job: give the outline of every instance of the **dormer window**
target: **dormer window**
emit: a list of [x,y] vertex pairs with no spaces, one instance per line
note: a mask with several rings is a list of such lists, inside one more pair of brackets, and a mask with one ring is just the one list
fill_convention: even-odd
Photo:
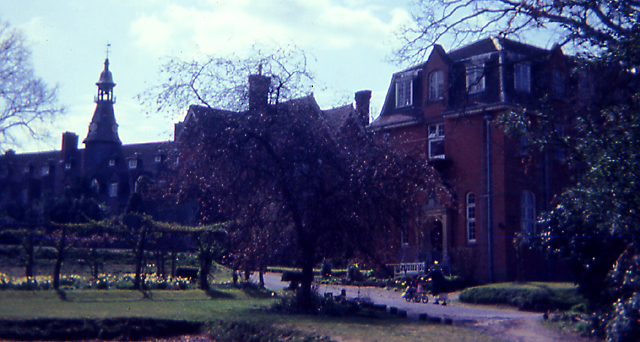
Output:
[[70,162],[65,163],[65,167],[64,165],[65,170],[71,170],[72,166],[72,163]]
[[514,67],[514,89],[519,92],[527,93],[531,93],[531,65],[528,63],[517,63]]
[[50,172],[50,166],[48,165],[43,165],[41,169],[41,175],[44,176],[48,176]]
[[411,106],[413,103],[413,80],[409,78],[402,78],[395,82],[396,92],[396,108],[399,108]]
[[162,162],[162,155],[156,155],[154,159],[155,162],[158,163]]
[[128,162],[129,169],[136,169],[138,165],[138,160],[136,159],[130,159]]
[[434,101],[442,99],[444,95],[444,71],[433,71],[429,76],[429,100]]
[[485,90],[484,64],[484,62],[474,61],[466,66],[466,84],[467,90],[469,94],[473,94],[481,92]]
[[116,161],[116,160],[112,158],[113,159],[109,159],[109,166],[113,167],[114,165],[115,167]]

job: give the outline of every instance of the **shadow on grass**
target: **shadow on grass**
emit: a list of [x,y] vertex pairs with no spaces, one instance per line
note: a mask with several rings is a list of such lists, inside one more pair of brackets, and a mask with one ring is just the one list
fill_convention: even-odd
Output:
[[61,301],[67,301],[67,295],[65,291],[61,289],[56,289],[56,292]]
[[212,299],[235,299],[235,297],[233,294],[213,289],[208,289],[210,290],[205,291],[206,295]]
[[275,296],[275,293],[262,287],[262,286],[251,283],[247,283],[250,285],[246,285],[242,287],[241,286],[241,290],[248,296],[252,298],[264,299],[271,298]]

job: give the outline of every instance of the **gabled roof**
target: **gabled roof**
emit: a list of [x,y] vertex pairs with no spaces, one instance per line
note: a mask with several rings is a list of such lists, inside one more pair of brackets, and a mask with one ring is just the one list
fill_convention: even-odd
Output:
[[352,104],[332,108],[327,110],[322,110],[323,114],[322,118],[325,125],[331,131],[335,133],[339,130],[341,126],[345,123],[347,119],[355,115],[355,110]]
[[548,53],[548,50],[531,45],[522,43],[509,39],[488,37],[448,52],[447,54],[451,60],[456,61],[466,59],[471,57],[488,53],[496,52],[502,49],[503,50],[525,55]]

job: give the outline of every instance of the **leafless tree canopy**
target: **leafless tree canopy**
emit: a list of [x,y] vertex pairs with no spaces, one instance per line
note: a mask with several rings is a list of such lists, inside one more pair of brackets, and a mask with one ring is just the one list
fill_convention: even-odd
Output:
[[184,115],[189,105],[199,103],[208,107],[233,111],[242,111],[248,109],[248,86],[247,77],[253,73],[271,77],[269,100],[272,104],[305,95],[312,91],[314,75],[309,71],[307,55],[296,46],[262,46],[254,45],[248,58],[244,58],[234,54],[225,56],[209,55],[187,60],[171,57],[160,69],[160,84],[138,96],[142,103],[151,112],[163,112],[174,118]]
[[444,40],[450,41],[454,47],[482,36],[508,36],[525,38],[524,35],[546,30],[547,35],[551,29],[557,38],[556,44],[564,45],[569,43],[582,50],[592,51],[607,47],[611,48],[637,40],[640,33],[640,1],[634,0],[417,0],[413,23],[406,27],[398,34],[404,45],[395,55],[399,61],[421,61],[425,56],[429,47]]
[[0,23],[0,147],[17,145],[21,134],[27,133],[31,138],[41,140],[49,136],[48,125],[57,117],[63,114],[63,108],[57,105],[56,88],[50,89],[41,79],[34,76],[30,58],[30,52],[25,45],[25,39],[19,31],[10,27],[8,23]]

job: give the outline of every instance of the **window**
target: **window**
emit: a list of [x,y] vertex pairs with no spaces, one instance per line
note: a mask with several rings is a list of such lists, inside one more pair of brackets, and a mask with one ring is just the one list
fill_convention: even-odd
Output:
[[531,65],[528,63],[516,63],[514,69],[514,89],[519,92],[530,93],[531,91]]
[[466,216],[467,238],[467,242],[476,242],[476,209],[475,194],[471,192],[466,195]]
[[407,246],[409,244],[408,237],[404,232],[401,232],[401,243],[403,246]]
[[154,160],[155,160],[156,163],[158,163],[162,162],[162,155],[156,155]]
[[439,124],[430,125],[428,128],[429,155],[430,159],[445,159],[444,139],[445,135],[444,128],[444,124],[443,123]]
[[72,168],[72,164],[70,162],[66,162],[68,163],[65,163],[65,170],[70,170]]
[[48,176],[50,172],[50,166],[48,165],[44,165],[43,167],[42,165],[41,171],[41,175],[44,176]]
[[411,106],[413,103],[413,91],[412,86],[413,84],[412,79],[401,79],[396,82],[396,108]]
[[110,159],[109,162],[109,166],[115,166],[116,161],[114,160],[116,159]]
[[90,187],[94,192],[94,193],[98,194],[100,191],[100,186],[98,180],[94,178],[91,183]]
[[532,192],[528,191],[523,191],[521,195],[521,230],[525,235],[531,235],[535,234],[535,221],[536,217],[535,208],[535,198]]
[[433,71],[429,76],[429,100],[433,101],[438,100],[443,98],[444,94],[444,82],[443,75],[444,75],[443,71]]
[[474,62],[466,66],[466,81],[467,91],[471,94],[481,92],[485,90],[484,64],[483,62]]
[[109,186],[109,197],[113,198],[117,197],[118,193],[118,183],[110,183]]
[[133,169],[137,168],[137,159],[130,159],[128,162],[129,169]]
[[553,98],[557,99],[561,99],[565,96],[564,76],[562,72],[558,70],[553,70],[552,77],[552,94]]

